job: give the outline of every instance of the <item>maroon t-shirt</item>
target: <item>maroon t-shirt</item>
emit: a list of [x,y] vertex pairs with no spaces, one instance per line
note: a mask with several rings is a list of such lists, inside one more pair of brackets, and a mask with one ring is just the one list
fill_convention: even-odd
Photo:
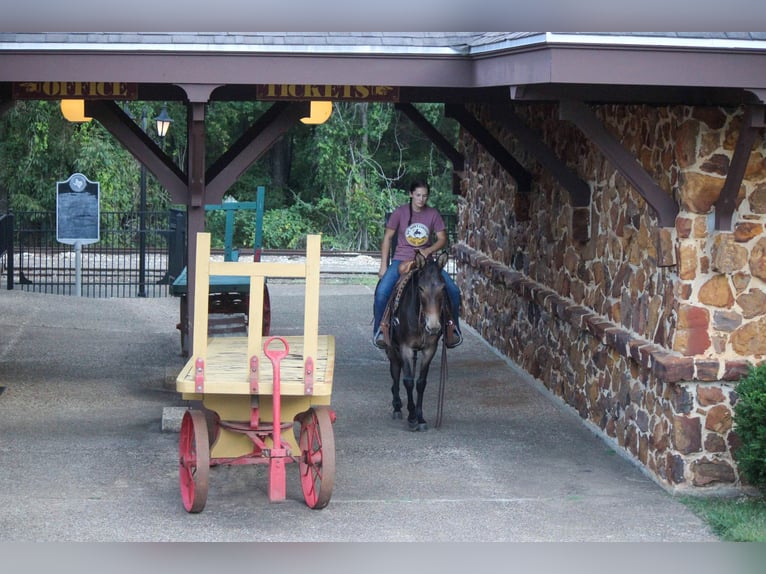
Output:
[[386,227],[395,230],[397,234],[397,244],[393,259],[399,261],[409,261],[415,259],[415,250],[427,247],[432,244],[432,235],[446,229],[445,224],[438,210],[429,206],[424,207],[420,212],[412,211],[411,216],[409,204],[405,204],[396,208],[388,220]]

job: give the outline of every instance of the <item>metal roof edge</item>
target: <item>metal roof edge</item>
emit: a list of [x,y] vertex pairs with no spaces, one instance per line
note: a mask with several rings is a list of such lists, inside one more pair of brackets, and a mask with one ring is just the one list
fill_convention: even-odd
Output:
[[397,46],[347,45],[279,45],[225,44],[180,44],[176,43],[160,44],[134,43],[48,43],[0,43],[0,51],[33,52],[132,52],[136,53],[153,52],[243,54],[250,54],[355,55],[392,55],[415,56],[460,56],[466,54],[466,50],[457,47]]
[[637,33],[580,33],[542,32],[527,35],[523,37],[508,39],[470,47],[469,51],[470,55],[489,55],[493,53],[533,47],[577,46],[660,49],[733,50],[766,50],[766,36],[762,39],[749,39],[718,37],[704,37],[705,32],[697,36],[690,36],[687,32],[684,37],[655,33],[644,35]]
[[755,49],[762,50],[766,49],[766,37],[762,40],[716,37],[704,37],[702,32],[699,37],[683,37],[659,34],[653,35],[641,35],[637,33],[623,34],[611,34],[555,33],[547,32],[546,37],[546,43],[550,45],[559,44],[577,44],[581,45],[650,48],[706,49],[720,50]]

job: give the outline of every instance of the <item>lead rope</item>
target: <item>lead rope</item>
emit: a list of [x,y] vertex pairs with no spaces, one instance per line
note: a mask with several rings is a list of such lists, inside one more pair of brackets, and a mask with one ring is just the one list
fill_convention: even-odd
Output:
[[[446,332],[446,328],[445,327],[445,333],[442,340],[442,351],[439,386],[437,396],[437,412],[435,426],[437,429],[441,426],[443,411],[444,396],[448,370],[447,361]],[[443,323],[446,327],[446,317]]]

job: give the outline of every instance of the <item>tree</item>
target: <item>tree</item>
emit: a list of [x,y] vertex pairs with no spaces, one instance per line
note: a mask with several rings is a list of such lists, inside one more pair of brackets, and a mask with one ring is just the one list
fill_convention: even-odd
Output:
[[[296,197],[314,205],[322,219],[324,229],[332,238],[335,247],[354,250],[379,249],[386,213],[405,200],[410,181],[417,178],[428,178],[432,188],[432,203],[445,213],[454,213],[455,206],[451,191],[451,166],[430,141],[410,121],[400,121],[400,116],[390,103],[335,102],[330,120],[312,129],[310,137],[296,137],[291,185]],[[443,124],[443,107],[439,104],[422,104],[419,109],[434,124]],[[449,138],[457,142],[457,128],[448,124],[436,126]]]
[[[454,213],[455,205],[451,190],[451,165],[432,143],[389,103],[335,102],[330,120],[319,126],[295,125],[264,157],[249,168],[226,193],[241,201],[253,201],[258,185],[266,186],[266,211],[281,210],[269,219],[283,224],[284,233],[324,232],[327,246],[355,250],[379,249],[386,212],[406,200],[410,180],[425,177],[431,185],[431,202],[445,214]],[[78,171],[101,184],[102,211],[130,211],[138,208],[140,164],[97,122],[70,124],[61,114],[58,101],[21,101],[0,119],[0,181],[10,197],[10,206],[17,211],[51,211],[55,209],[55,183]],[[220,157],[273,103],[244,101],[240,102],[211,102],[206,109],[206,159],[209,165]],[[171,101],[167,106],[174,123],[162,146],[183,171],[187,171],[186,105]],[[442,104],[417,104],[418,110],[450,141],[457,142],[457,126],[444,118]],[[168,194],[149,173],[147,191],[149,209],[165,209],[169,204]],[[121,104],[136,119],[146,109],[148,119],[156,117],[161,106],[156,102],[131,101]],[[297,237],[286,240],[276,233],[273,240],[295,244]]]

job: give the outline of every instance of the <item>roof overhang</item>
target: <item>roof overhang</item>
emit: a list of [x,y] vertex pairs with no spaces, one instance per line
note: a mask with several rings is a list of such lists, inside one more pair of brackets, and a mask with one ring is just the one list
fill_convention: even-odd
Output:
[[733,104],[763,100],[766,89],[766,41],[758,39],[722,38],[698,38],[601,34],[509,33],[507,37],[473,45],[405,45],[344,44],[341,36],[331,45],[255,43],[242,42],[227,44],[195,41],[195,34],[175,42],[146,41],[142,42],[114,41],[121,35],[90,35],[92,42],[33,41],[35,34],[22,41],[0,42],[0,82],[76,81],[81,82],[131,82],[146,86],[159,86],[284,84],[385,85],[419,90],[420,97],[446,102],[445,90],[459,90],[465,100],[505,88],[508,99],[533,100],[556,100],[567,98],[604,102]]

